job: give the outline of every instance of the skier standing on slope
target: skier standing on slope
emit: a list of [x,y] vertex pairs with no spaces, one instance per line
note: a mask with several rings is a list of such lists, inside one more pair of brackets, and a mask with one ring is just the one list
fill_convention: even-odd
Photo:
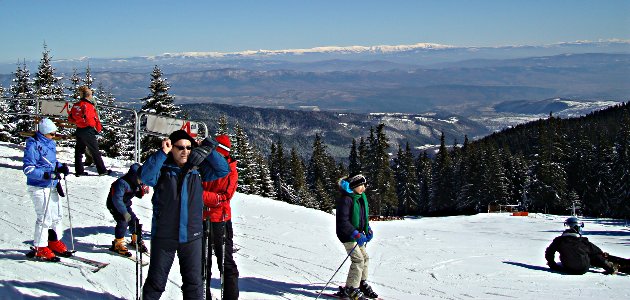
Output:
[[[145,194],[149,192],[149,187],[143,184],[139,176],[142,168],[139,163],[133,163],[130,167],[128,172],[123,176],[112,183],[107,199],[106,205],[116,222],[115,233],[115,239],[112,243],[112,247],[110,250],[114,251],[122,255],[132,256],[125,244],[124,236],[128,227],[131,234],[131,244],[134,245],[138,242],[137,234],[141,234],[140,228],[136,228],[136,224],[139,224],[139,221],[132,209],[132,197],[142,198]],[[148,250],[140,238],[139,251],[144,253]]]
[[[58,196],[64,196],[59,180],[62,173],[66,177],[69,173],[68,165],[59,163],[56,158],[56,144],[53,138],[57,130],[56,126],[49,118],[43,118],[38,125],[38,129],[34,136],[27,138],[23,160],[23,171],[27,178],[27,191],[33,202],[37,218],[35,223],[34,238],[34,250],[27,255],[58,262],[55,254],[67,256],[67,246],[60,240],[62,235],[62,205]],[[42,238],[45,228],[48,234],[48,240],[47,244]]]
[[[548,265],[551,269],[574,275],[581,275],[586,273],[591,266],[604,268],[604,274],[616,274],[618,266],[609,261],[605,258],[606,254],[598,247],[591,242],[585,237],[582,236],[582,229],[585,224],[575,217],[571,217],[565,220],[564,225],[570,228],[563,232],[561,236],[555,238],[545,252],[545,256]],[[555,253],[560,252],[560,260],[562,265],[555,263]]]
[[[229,300],[238,299],[239,295],[238,282],[239,274],[238,269],[233,257],[233,231],[231,219],[231,209],[230,202],[237,187],[238,173],[236,167],[238,162],[230,156],[230,150],[231,144],[228,135],[220,135],[215,137],[218,144],[216,150],[226,159],[229,165],[230,172],[227,176],[211,181],[203,182],[204,220],[210,217],[210,235],[211,239],[208,245],[207,253],[211,253],[211,249],[213,249],[218,263],[218,268],[223,276],[223,299]],[[212,259],[208,257],[208,283],[210,279],[211,263]]]
[[339,296],[343,297],[347,297],[353,300],[371,298],[377,298],[378,296],[367,282],[368,274],[369,257],[366,250],[366,246],[373,236],[373,232],[369,225],[369,211],[368,202],[364,192],[366,189],[366,180],[364,176],[360,174],[355,174],[348,177],[341,178],[338,183],[340,188],[341,196],[336,202],[336,233],[338,238],[343,244],[351,259],[351,263],[345,287],[340,287]]
[[144,163],[140,177],[143,183],[155,187],[152,199],[153,213],[151,236],[151,256],[149,270],[143,289],[143,299],[159,299],[164,291],[170,270],[176,253],[179,257],[180,271],[182,278],[183,299],[203,299],[203,284],[201,279],[202,241],[202,229],[203,197],[202,181],[209,181],[226,176],[229,172],[229,166],[223,157],[215,151],[216,141],[208,136],[198,147],[196,141],[182,129],[172,133],[169,138],[162,141],[162,149],[149,157]]
[[74,103],[68,116],[68,121],[78,126],[75,133],[76,138],[75,151],[75,176],[88,175],[84,170],[83,155],[87,148],[91,155],[97,168],[99,175],[107,175],[111,174],[111,170],[107,169],[105,166],[100,153],[96,135],[101,132],[102,126],[95,108],[91,89],[86,86],[81,86],[78,90],[80,98],[78,102]]

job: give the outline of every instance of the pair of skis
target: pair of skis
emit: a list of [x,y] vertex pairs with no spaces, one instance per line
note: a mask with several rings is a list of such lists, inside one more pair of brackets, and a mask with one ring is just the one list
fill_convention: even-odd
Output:
[[[75,255],[76,251],[67,251],[64,253],[57,256],[52,260],[48,260],[35,256],[36,249],[31,247],[32,251],[26,254],[27,258],[37,261],[44,261],[58,264],[79,269],[86,269],[94,273],[99,271],[110,264],[78,256]],[[76,262],[61,260],[61,258],[67,258]]]

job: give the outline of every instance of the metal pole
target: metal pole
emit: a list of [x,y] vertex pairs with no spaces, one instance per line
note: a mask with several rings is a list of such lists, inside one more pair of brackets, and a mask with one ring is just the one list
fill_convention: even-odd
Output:
[[68,211],[70,226],[71,242],[72,248],[72,252],[75,252],[74,242],[73,233],[73,228],[72,223],[71,212],[69,196],[69,192],[67,186],[67,181],[64,175],[64,181],[66,196],[66,198],[68,202]]
[[342,263],[337,269],[326,284],[324,288],[319,292],[317,298],[315,299],[319,299],[324,290],[326,289],[328,285],[332,280],[337,273],[343,265],[353,252],[356,248],[358,246],[358,242],[349,252]]

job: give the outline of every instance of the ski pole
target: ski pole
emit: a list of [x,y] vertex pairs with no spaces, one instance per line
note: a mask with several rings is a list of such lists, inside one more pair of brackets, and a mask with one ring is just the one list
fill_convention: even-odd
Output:
[[221,300],[223,300],[224,292],[224,284],[225,278],[224,274],[225,266],[224,268],[225,258],[225,248],[226,240],[225,211],[224,212],[222,218],[223,222],[222,223],[222,229],[223,227],[222,234],[222,251],[221,272]]
[[70,203],[69,196],[69,192],[67,186],[67,181],[65,177],[65,175],[63,179],[64,181],[66,196],[66,198],[68,202],[68,211],[70,226],[71,242],[72,248],[72,252],[75,252],[74,240],[73,235],[73,230],[71,214]]
[[340,269],[345,263],[346,261],[350,256],[358,245],[358,242],[348,253],[344,260],[334,273],[326,284],[324,288],[319,292],[317,298],[315,299],[319,299],[319,298],[328,285],[329,284]]
[[[201,269],[203,283],[204,287],[203,295],[203,299],[206,299],[207,293],[207,262],[208,254],[207,256],[208,250],[207,252],[208,243],[207,245],[208,233],[208,226],[207,221],[205,218],[203,221],[202,249],[202,263],[201,261],[202,271]],[[205,206],[204,209],[205,211]]]
[[135,275],[136,281],[136,300],[140,300],[139,289],[140,291],[141,277],[139,280],[139,267],[140,263],[138,260],[138,243],[139,245],[137,231],[139,224],[139,220],[136,218],[137,219],[133,221],[137,224],[136,225],[134,229],[136,236],[136,245],[135,249],[136,255],[136,277]]

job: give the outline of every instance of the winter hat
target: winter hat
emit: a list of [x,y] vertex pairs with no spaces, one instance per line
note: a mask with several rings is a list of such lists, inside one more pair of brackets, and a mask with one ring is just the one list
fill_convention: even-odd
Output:
[[347,180],[349,183],[350,189],[353,189],[361,185],[363,185],[367,182],[365,177],[361,174],[357,174],[357,175],[350,176]]
[[229,156],[230,152],[231,144],[229,137],[226,135],[219,135],[215,137],[215,140],[219,143],[217,146],[216,151],[220,153],[222,155],[226,157]]
[[44,118],[39,122],[38,127],[38,131],[42,134],[49,134],[57,131],[57,127],[51,120],[47,118]]
[[178,141],[182,139],[186,139],[190,141],[191,142],[191,146],[193,147],[197,146],[197,143],[186,131],[182,130],[177,130],[170,134],[169,136],[170,142],[171,140],[171,145],[173,145]]

